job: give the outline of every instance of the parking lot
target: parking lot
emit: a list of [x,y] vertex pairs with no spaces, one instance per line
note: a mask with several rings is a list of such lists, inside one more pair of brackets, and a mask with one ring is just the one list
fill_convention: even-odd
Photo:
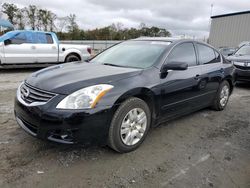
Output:
[[229,187],[250,187],[250,85],[242,83],[237,85],[227,107],[224,111],[218,112],[206,109],[167,123],[151,131],[144,143],[140,148],[133,152],[125,154],[118,154],[107,147],[94,147],[86,148],[82,146],[62,145],[40,141],[26,134],[16,123],[13,114],[13,103],[17,86],[21,81],[36,69],[24,70],[19,70],[0,71],[0,187]]

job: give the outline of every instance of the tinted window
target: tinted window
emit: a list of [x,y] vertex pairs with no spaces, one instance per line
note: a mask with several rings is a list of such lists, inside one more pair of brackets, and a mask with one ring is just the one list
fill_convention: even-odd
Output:
[[46,39],[48,44],[53,44],[53,39],[51,35],[52,34],[46,34]]
[[168,57],[168,61],[169,63],[174,62],[183,62],[188,63],[188,66],[193,66],[197,65],[196,62],[196,56],[194,46],[192,43],[183,43],[176,47],[172,50]]
[[11,39],[11,44],[18,44],[27,43],[27,39],[25,34],[26,33],[22,32],[17,34],[12,38]]
[[25,33],[26,37],[28,43],[35,43],[35,36],[33,32],[27,32]]
[[221,57],[219,55],[218,57],[218,53],[216,51],[217,55],[217,57],[216,59],[215,52],[212,48],[211,48],[207,46],[201,44],[197,44],[198,49],[199,53],[200,64],[207,64],[219,62],[218,59],[219,58]]
[[43,44],[53,44],[53,39],[51,35],[52,34],[44,33],[36,33],[36,43]]

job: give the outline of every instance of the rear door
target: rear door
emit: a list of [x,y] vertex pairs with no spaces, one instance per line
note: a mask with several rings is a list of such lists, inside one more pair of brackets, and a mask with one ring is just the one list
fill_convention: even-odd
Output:
[[36,32],[36,50],[37,62],[40,63],[54,63],[58,62],[58,44],[53,39],[52,35],[49,33],[40,32]]
[[165,79],[161,79],[161,86],[162,90],[161,95],[161,113],[162,117],[167,118],[178,115],[187,113],[199,107],[200,105],[200,97],[201,93],[199,89],[199,81],[201,73],[201,67],[197,63],[197,57],[194,45],[192,42],[186,42],[180,44],[173,48],[173,49],[168,56],[165,63],[180,62],[184,62],[188,64],[188,69],[183,71],[169,71]]
[[204,44],[200,43],[196,43],[196,47],[199,55],[199,62],[201,69],[202,73],[201,78],[200,88],[203,95],[203,98],[202,103],[205,105],[210,105],[213,100],[218,89],[221,80],[224,75],[224,70],[222,64],[222,58],[220,54],[217,51],[210,47]]
[[16,35],[9,39],[10,40],[10,44],[6,45],[4,45],[4,55],[5,59],[4,63],[7,64],[21,64],[32,63],[36,62],[36,56],[35,47],[33,43],[32,34],[32,32],[31,32],[25,31],[27,32],[20,32],[16,34]]

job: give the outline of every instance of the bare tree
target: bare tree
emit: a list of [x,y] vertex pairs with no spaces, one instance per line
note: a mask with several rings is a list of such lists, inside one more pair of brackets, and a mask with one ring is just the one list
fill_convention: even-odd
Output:
[[71,14],[67,17],[68,19],[68,24],[67,28],[71,37],[72,40],[76,39],[80,36],[80,32],[79,27],[76,21],[76,16],[75,14]]
[[36,26],[36,22],[37,8],[35,5],[29,5],[29,7],[25,7],[25,11],[27,15],[28,21],[33,31],[34,29],[35,31]]
[[14,4],[4,3],[2,6],[3,10],[2,12],[6,14],[8,18],[8,19],[13,25],[17,24],[15,22],[15,18],[18,11],[18,9],[16,5]]
[[16,14],[16,22],[18,29],[22,30],[25,29],[25,20],[24,9],[18,9],[17,13]]
[[48,22],[49,30],[52,31],[55,29],[56,29],[55,20],[56,22],[57,16],[57,15],[50,11],[48,11],[49,13]]
[[58,32],[63,32],[67,26],[69,21],[68,18],[69,17],[57,17],[57,22],[56,27]]

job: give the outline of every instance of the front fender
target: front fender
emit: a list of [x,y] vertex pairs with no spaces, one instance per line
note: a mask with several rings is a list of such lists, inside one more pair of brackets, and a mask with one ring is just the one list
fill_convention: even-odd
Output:
[[124,93],[117,97],[117,98],[113,104],[112,109],[115,111],[121,104],[122,103],[126,100],[132,97],[137,97],[145,101],[148,105],[152,113],[152,116],[155,120],[159,113],[159,100],[157,100],[156,93],[155,93],[151,90],[149,88],[139,87],[130,90]]

